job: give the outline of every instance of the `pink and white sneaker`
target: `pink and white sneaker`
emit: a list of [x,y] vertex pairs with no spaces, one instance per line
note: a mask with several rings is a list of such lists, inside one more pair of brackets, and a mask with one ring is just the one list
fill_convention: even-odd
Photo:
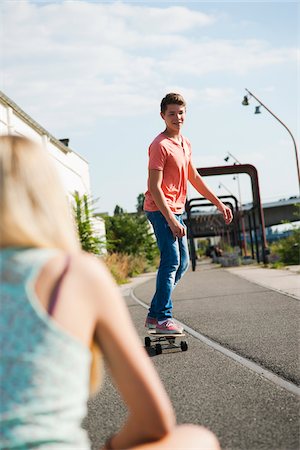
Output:
[[156,333],[161,334],[181,334],[183,331],[183,327],[182,327],[177,324],[171,319],[168,319],[162,323],[161,324],[157,323],[156,328]]
[[149,329],[155,329],[157,325],[157,319],[149,316],[147,316],[145,323],[145,327]]

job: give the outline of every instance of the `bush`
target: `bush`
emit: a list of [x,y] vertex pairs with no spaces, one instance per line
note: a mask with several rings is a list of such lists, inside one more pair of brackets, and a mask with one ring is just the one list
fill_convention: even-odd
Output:
[[113,276],[115,280],[118,284],[122,284],[127,282],[129,278],[136,276],[149,270],[149,265],[147,261],[144,257],[140,256],[129,255],[120,253],[113,253],[105,256],[103,260]]
[[197,256],[201,258],[202,257],[206,255],[207,248],[208,248],[210,243],[209,239],[198,239],[197,242]]
[[287,237],[273,243],[270,248],[271,252],[271,260],[273,259],[277,266],[280,266],[280,263],[286,265],[295,265],[300,264],[300,227],[292,231],[291,235]]
[[137,198],[137,212],[129,214],[124,211],[122,207],[116,205],[113,216],[105,216],[106,238],[108,255],[103,259],[118,284],[125,283],[130,278],[145,272],[154,271],[157,269],[159,262],[159,251],[150,225],[143,211],[144,194],[140,194]]
[[135,256],[136,257],[143,257],[152,266],[158,254],[158,251],[156,243],[147,219],[144,214],[130,214],[121,212],[111,217],[106,215],[105,219],[106,231],[106,236],[108,244],[108,253],[118,253]]
[[128,276],[128,259],[126,255],[119,254],[115,253],[111,254],[109,254],[104,257],[104,261],[106,265],[110,271],[115,280],[118,284],[122,284],[127,282]]

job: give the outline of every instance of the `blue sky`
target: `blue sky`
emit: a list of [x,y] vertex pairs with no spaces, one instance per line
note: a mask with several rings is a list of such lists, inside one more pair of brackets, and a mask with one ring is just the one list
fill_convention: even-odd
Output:
[[[187,100],[187,117],[183,132],[192,142],[194,164],[198,167],[223,165],[228,150],[241,162],[255,165],[258,171],[262,200],[266,202],[297,195],[298,189],[294,145],[286,130],[264,109],[260,115],[254,115],[255,100],[251,98],[249,107],[241,106],[246,87],[267,105],[291,130],[299,143],[299,12],[299,2],[208,2],[194,1],[144,2],[52,1],[4,0],[1,4],[1,56],[4,69],[1,79],[1,90],[57,138],[69,137],[71,148],[89,160],[93,197],[99,198],[97,210],[112,213],[117,203],[128,211],[134,211],[138,194],[145,191],[147,179],[147,150],[151,141],[164,128],[159,113],[160,100],[169,91],[181,92]],[[238,196],[238,185],[232,176],[208,177],[208,183],[219,196],[229,191]],[[252,200],[249,176],[240,175],[242,203]],[[199,196],[189,189],[189,197]]]

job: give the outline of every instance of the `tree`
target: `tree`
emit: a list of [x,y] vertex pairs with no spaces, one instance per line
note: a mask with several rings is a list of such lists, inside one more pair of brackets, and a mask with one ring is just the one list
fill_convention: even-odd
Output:
[[122,208],[118,205],[117,204],[114,210],[114,216],[123,214],[124,212],[123,208]]
[[136,203],[137,213],[139,214],[143,213],[143,209],[145,196],[144,193],[140,193],[137,198],[137,205]]
[[95,201],[91,199],[85,194],[81,197],[77,191],[74,191],[73,197],[75,202],[73,208],[80,242],[83,250],[95,254],[101,254],[101,251],[105,244],[99,237],[95,235],[92,224],[93,210],[93,205]]

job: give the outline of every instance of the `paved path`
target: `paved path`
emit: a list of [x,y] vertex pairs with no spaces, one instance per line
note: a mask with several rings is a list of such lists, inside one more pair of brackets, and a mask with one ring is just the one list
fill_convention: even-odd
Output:
[[227,269],[229,272],[239,276],[262,286],[276,290],[282,293],[287,294],[295,298],[300,299],[300,266],[290,266],[285,269],[275,270],[276,269],[261,268],[251,265],[249,266],[243,266]]
[[[172,400],[179,422],[201,423],[213,430],[219,438],[223,449],[259,449],[282,450],[299,449],[299,398],[292,392],[276,383],[276,377],[294,388],[300,383],[298,347],[299,341],[299,301],[295,298],[269,288],[267,272],[256,277],[260,285],[244,279],[251,269],[246,268],[246,272],[233,273],[231,269],[220,269],[210,264],[197,265],[197,272],[188,272],[174,292],[174,314],[176,318],[200,335],[207,337],[232,353],[242,357],[240,363],[191,335],[187,336],[189,347],[187,352],[168,352],[151,357]],[[126,409],[109,379],[106,375],[104,389],[89,403],[89,414],[84,424],[89,430],[94,449],[98,449],[106,437],[118,428],[126,415]],[[121,287],[132,317],[143,344],[145,334],[144,325],[146,310],[136,299],[145,304],[149,303],[155,284],[155,277],[151,274],[134,280],[131,294],[132,285]],[[243,361],[253,362],[268,373],[275,374],[275,383],[245,365]],[[284,271],[273,271],[279,276]],[[297,281],[300,276],[293,272]],[[255,272],[251,272],[253,281]]]

